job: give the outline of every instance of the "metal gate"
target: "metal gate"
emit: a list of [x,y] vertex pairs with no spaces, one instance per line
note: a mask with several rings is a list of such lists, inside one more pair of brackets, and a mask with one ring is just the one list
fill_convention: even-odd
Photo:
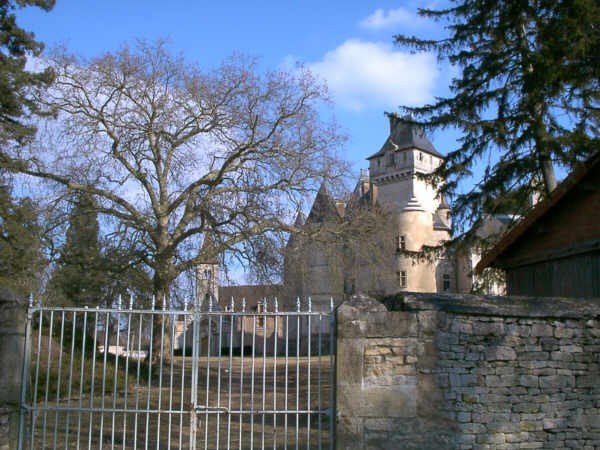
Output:
[[250,305],[243,301],[236,305],[233,300],[223,310],[216,304],[176,310],[151,304],[144,309],[132,300],[126,305],[118,304],[113,308],[49,307],[31,304],[29,308],[22,386],[19,449],[268,449],[333,448],[334,386],[334,326],[333,303],[325,305],[298,301],[289,311],[280,311],[276,300]]

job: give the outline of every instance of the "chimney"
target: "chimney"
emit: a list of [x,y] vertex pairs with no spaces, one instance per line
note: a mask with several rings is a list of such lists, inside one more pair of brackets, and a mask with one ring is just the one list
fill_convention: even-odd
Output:
[[395,113],[387,113],[388,118],[389,120],[390,130],[390,134],[393,133],[396,127],[401,120],[397,114]]

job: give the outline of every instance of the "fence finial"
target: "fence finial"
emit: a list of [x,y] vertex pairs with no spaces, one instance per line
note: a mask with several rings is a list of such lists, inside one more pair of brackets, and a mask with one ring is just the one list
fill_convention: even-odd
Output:
[[184,297],[184,311],[187,311],[188,307],[188,298],[186,297]]
[[163,296],[162,309],[164,312],[167,308],[167,301],[166,296],[164,293]]
[[274,310],[277,314],[278,310],[278,300],[276,296],[274,299]]
[[297,297],[296,302],[296,308],[299,313],[301,309],[301,306],[300,297]]
[[332,313],[334,310],[334,302],[333,297],[330,297],[330,309]]
[[213,300],[212,295],[209,295],[208,298],[208,311],[211,312],[213,311]]
[[133,309],[134,297],[134,296],[132,292],[129,292],[129,310],[131,310]]
[[33,308],[33,302],[34,304],[33,295],[31,292],[29,295],[29,309]]
[[246,301],[245,297],[243,298],[242,299],[242,312],[246,312]]
[[312,312],[312,300],[310,296],[308,298],[308,312]]
[[235,297],[231,296],[230,303],[230,311],[233,312],[234,312],[235,308],[235,303],[234,298]]
[[151,310],[154,310],[155,308],[156,302],[156,298],[154,294],[152,296],[151,306]]

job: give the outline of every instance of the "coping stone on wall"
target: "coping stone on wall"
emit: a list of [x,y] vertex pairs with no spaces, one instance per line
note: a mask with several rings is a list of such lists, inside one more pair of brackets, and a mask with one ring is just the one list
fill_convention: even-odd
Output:
[[567,319],[595,318],[600,316],[600,298],[531,297],[511,296],[482,296],[467,294],[408,293],[402,293],[386,297],[381,300],[386,307],[388,311],[401,311],[414,312],[431,310],[459,314],[501,317],[556,318]]

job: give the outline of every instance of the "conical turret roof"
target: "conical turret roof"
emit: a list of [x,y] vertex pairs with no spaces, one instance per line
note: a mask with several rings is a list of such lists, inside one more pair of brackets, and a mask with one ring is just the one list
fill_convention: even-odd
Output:
[[327,188],[325,182],[323,182],[320,187],[310,212],[306,221],[308,223],[319,223],[336,217],[336,219],[340,217],[338,209],[336,207],[336,203]]
[[211,233],[205,233],[203,242],[200,253],[201,258],[200,263],[203,264],[219,264],[218,256],[216,251],[216,247],[214,243],[213,238]]

